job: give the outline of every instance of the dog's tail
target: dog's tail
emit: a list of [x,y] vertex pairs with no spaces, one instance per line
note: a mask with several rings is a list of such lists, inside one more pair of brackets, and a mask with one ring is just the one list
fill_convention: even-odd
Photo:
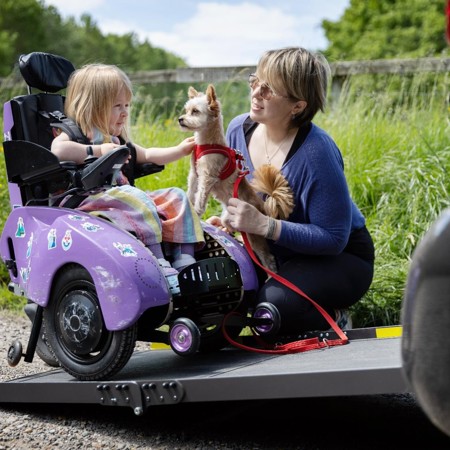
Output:
[[267,196],[264,204],[264,208],[267,215],[277,219],[287,219],[293,210],[294,206],[294,198],[293,193],[287,181],[279,170],[270,165],[263,165],[254,172],[254,177],[251,183],[252,187],[257,191]]

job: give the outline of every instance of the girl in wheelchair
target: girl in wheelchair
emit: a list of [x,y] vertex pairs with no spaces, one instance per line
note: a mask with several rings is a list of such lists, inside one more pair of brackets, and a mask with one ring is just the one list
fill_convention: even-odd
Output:
[[[115,181],[115,185],[105,191],[87,196],[80,204],[77,209],[105,218],[137,236],[152,252],[159,262],[174,294],[179,292],[177,276],[179,271],[191,264],[195,263],[194,250],[204,244],[204,236],[200,221],[184,191],[176,187],[147,192],[134,187],[133,170],[135,164],[153,163],[163,165],[172,162],[190,154],[195,146],[194,137],[188,137],[177,145],[169,148],[143,147],[136,144],[128,145],[131,150],[130,158]],[[87,157],[99,157],[130,141],[129,113],[132,97],[132,85],[127,75],[115,65],[89,64],[73,72],[69,80],[65,105],[65,115],[76,123],[85,138],[85,143],[78,142],[64,130],[53,140],[51,151],[62,161],[70,160],[82,165]],[[168,244],[165,252],[172,257],[172,265],[166,258],[161,245],[163,241]]]

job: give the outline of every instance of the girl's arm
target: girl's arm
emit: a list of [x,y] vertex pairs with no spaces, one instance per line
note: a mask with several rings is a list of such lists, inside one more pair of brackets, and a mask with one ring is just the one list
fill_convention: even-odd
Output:
[[175,161],[192,153],[195,145],[194,137],[188,137],[176,146],[170,147],[156,147],[144,148],[139,145],[134,144],[137,152],[137,163],[141,164],[146,163],[154,163],[159,165],[163,165]]
[[57,156],[60,161],[73,161],[78,164],[82,164],[88,155],[88,146],[92,147],[93,155],[99,157],[120,146],[112,143],[106,143],[99,145],[88,145],[75,142],[70,140],[69,136],[64,132],[63,132],[52,141],[51,150]]

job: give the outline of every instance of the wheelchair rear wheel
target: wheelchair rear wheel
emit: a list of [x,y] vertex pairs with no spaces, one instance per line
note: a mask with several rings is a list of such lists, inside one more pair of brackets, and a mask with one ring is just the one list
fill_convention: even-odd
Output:
[[89,273],[82,267],[74,265],[69,267],[58,277],[53,288],[49,305],[44,310],[44,317],[43,324],[45,337],[54,356],[64,370],[78,379],[87,381],[106,379],[119,371],[127,363],[133,352],[137,335],[136,324],[122,331],[110,331],[106,329],[103,318],[95,287]]

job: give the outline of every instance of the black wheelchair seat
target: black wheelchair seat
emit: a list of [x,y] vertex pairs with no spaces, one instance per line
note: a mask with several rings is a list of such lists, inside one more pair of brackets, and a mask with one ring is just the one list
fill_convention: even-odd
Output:
[[[28,94],[16,96],[4,105],[4,132],[5,140],[3,144],[8,181],[17,185],[16,189],[10,186],[10,194],[12,206],[19,206],[17,199],[20,198],[20,205],[32,204],[45,205],[52,204],[51,196],[63,190],[73,193],[73,190],[86,192],[95,188],[95,184],[100,182],[109,184],[113,178],[112,173],[108,174],[106,170],[115,171],[120,169],[130,152],[130,145],[122,147],[121,151],[103,161],[93,163],[94,159],[86,160],[85,164],[79,165],[69,161],[61,162],[50,150],[53,139],[61,129],[55,122],[63,123],[64,117],[64,108],[65,96],[60,92],[66,89],[70,76],[76,70],[71,62],[60,56],[42,52],[35,52],[19,57],[19,70],[27,85]],[[149,163],[133,166],[134,179],[163,170],[164,166]],[[11,190],[17,191],[17,187],[20,193],[11,195]],[[94,164],[88,169],[89,164]]]

